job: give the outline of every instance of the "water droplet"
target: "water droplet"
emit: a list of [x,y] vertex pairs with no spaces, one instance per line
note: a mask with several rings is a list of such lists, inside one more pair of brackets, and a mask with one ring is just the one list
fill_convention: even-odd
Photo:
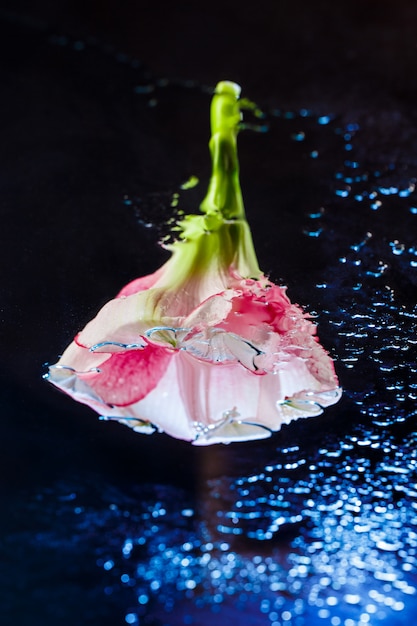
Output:
[[320,226],[319,228],[313,229],[303,229],[303,234],[307,235],[308,237],[317,238],[320,236],[323,231],[323,230]]
[[389,243],[393,254],[397,256],[402,255],[406,248],[406,246],[402,243],[400,243],[397,239]]
[[319,125],[326,125],[330,123],[332,119],[332,117],[328,115],[322,115],[324,116],[320,116],[317,121]]

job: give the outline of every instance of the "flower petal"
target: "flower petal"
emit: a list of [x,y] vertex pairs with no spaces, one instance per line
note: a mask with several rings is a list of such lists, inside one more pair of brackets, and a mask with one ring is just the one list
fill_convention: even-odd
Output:
[[119,406],[126,406],[139,401],[147,395],[154,389],[165,372],[173,353],[164,348],[149,345],[142,350],[128,350],[124,352],[114,353],[101,364],[98,372],[80,373],[79,378],[87,383],[94,392],[98,396],[107,404]]
[[125,285],[117,295],[117,298],[126,297],[140,292],[149,289],[154,286],[163,273],[162,268],[159,268],[157,271],[149,275],[147,275],[138,278]]

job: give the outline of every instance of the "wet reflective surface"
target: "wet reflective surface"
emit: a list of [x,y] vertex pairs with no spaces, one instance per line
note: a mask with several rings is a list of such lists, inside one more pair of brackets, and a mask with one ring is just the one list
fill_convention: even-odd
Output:
[[[16,102],[31,102],[31,108],[21,107],[18,126],[5,125],[4,138],[9,151],[2,158],[4,212],[16,255],[5,294],[6,350],[12,357],[4,363],[2,476],[3,514],[0,522],[2,545],[0,600],[6,624],[146,624],[151,626],[193,624],[393,626],[409,623],[417,610],[416,302],[417,282],[417,206],[415,154],[402,143],[400,153],[391,135],[383,150],[366,115],[350,119],[325,105],[282,107],[277,93],[258,105],[266,112],[261,128],[241,134],[242,187],[260,261],[273,280],[288,284],[291,299],[305,306],[318,323],[320,339],[335,359],[344,394],[340,403],[320,416],[291,424],[269,440],[197,450],[161,435],[139,436],[117,424],[99,422],[91,412],[42,386],[41,369],[106,300],[131,278],[155,270],[164,254],[155,243],[167,233],[166,222],[172,210],[193,211],[204,194],[209,168],[205,120],[210,98],[206,85],[153,76],[139,61],[91,41],[8,20],[2,42],[16,64],[5,75],[5,116],[12,121]],[[201,181],[194,189],[180,189],[192,174]],[[10,267],[10,247],[4,246],[4,267]]]

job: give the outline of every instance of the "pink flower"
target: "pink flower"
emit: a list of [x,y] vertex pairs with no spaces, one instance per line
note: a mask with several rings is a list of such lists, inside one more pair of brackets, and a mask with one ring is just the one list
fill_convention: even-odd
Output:
[[180,239],[171,246],[172,256],[157,272],[130,282],[77,336],[48,375],[50,381],[79,401],[92,407],[106,419],[115,419],[140,432],[149,433],[156,429],[198,445],[264,438],[295,418],[319,415],[324,407],[337,402],[341,395],[332,360],[317,341],[316,328],[297,305],[291,304],[284,287],[275,286],[259,270],[240,194],[236,142],[240,112],[237,85],[225,82],[217,86],[212,106],[212,138],[210,144],[213,161],[213,172],[208,193],[201,207],[204,215],[186,217],[179,225]]

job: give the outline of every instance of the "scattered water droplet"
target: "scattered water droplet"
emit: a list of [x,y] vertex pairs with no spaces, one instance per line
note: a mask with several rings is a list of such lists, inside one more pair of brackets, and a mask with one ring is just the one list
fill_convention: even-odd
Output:
[[397,256],[402,255],[406,248],[405,244],[401,243],[397,240],[390,242],[390,246],[393,254]]
[[319,125],[325,125],[329,124],[332,120],[332,117],[328,115],[322,115],[324,116],[320,116],[317,121]]
[[298,142],[304,141],[305,137],[305,133],[303,131],[299,131],[297,132],[292,134],[291,137],[294,140]]

